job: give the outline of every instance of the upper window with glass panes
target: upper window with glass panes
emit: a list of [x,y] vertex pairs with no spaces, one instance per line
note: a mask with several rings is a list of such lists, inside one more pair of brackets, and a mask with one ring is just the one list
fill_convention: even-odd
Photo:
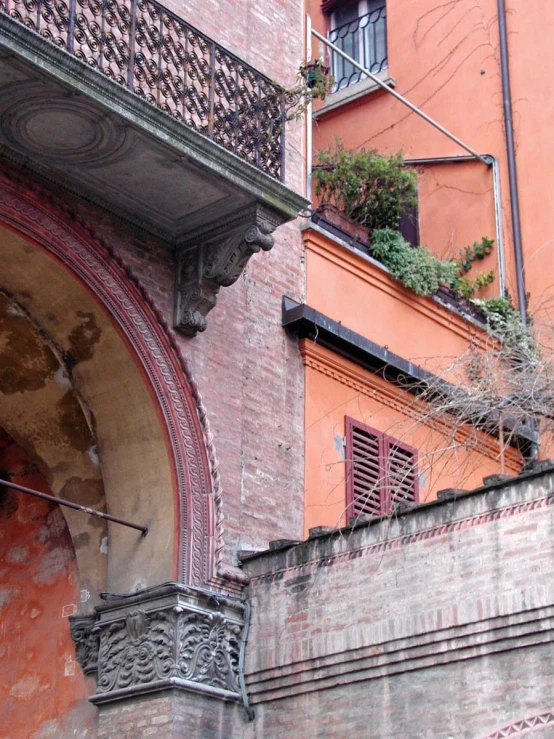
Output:
[[[329,34],[329,40],[365,68],[374,73],[387,69],[386,12],[385,0],[360,0],[343,8],[337,7],[331,14],[331,30]],[[335,81],[334,92],[343,89],[365,78],[363,74],[337,53],[332,53],[332,71]]]

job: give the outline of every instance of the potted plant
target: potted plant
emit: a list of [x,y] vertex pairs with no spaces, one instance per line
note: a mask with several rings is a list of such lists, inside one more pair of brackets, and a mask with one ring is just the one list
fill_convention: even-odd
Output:
[[330,73],[330,68],[324,65],[321,61],[316,59],[300,65],[297,75],[297,84],[292,88],[284,91],[284,97],[287,120],[297,120],[301,119],[310,103],[317,99],[324,101],[327,95],[331,92],[335,82],[333,77]]
[[330,68],[324,65],[321,60],[315,59],[304,63],[300,66],[299,73],[304,80],[308,89],[313,90],[323,83],[327,87],[327,81],[330,75]]
[[[397,229],[401,214],[409,207],[416,204],[417,186],[417,171],[404,166],[401,152],[387,156],[372,150],[360,149],[356,151],[347,151],[338,139],[335,146],[318,152],[318,164],[314,170],[315,193],[320,203],[316,212],[326,220],[336,224],[340,219],[340,227],[354,232],[359,239],[361,226],[362,235],[366,242],[374,229]],[[355,226],[347,226],[348,221]]]

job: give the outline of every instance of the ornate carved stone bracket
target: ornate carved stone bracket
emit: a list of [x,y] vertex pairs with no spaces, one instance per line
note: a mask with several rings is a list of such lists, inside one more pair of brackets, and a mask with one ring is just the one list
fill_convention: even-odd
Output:
[[256,204],[211,227],[193,235],[177,248],[177,276],[174,326],[187,335],[192,336],[206,328],[206,315],[215,306],[219,287],[232,285],[242,273],[250,257],[261,250],[268,251],[275,245],[271,233],[284,221],[283,217],[263,206]]
[[125,597],[108,595],[106,604],[96,608],[96,616],[72,618],[71,631],[76,644],[77,659],[87,674],[97,671],[97,693],[90,699],[94,703],[103,703],[121,698],[172,687],[210,693],[224,698],[240,700],[239,674],[238,667],[243,625],[244,603],[239,600],[173,583],[169,583]]
[[71,634],[76,646],[76,659],[86,675],[95,675],[97,671],[97,667],[99,647],[99,629],[96,624],[96,615],[89,615],[85,616],[70,616],[70,626]]

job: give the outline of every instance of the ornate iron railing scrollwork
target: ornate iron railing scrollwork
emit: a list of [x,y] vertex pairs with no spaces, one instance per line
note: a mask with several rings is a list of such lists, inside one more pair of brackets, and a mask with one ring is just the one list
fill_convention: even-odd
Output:
[[63,49],[196,131],[212,140],[275,179],[284,180],[284,134],[285,112],[282,102],[283,89],[154,0],[0,0],[0,10]]

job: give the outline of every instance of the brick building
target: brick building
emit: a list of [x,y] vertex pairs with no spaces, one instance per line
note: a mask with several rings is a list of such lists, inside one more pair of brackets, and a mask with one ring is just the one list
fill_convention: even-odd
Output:
[[[143,719],[143,694],[174,690],[175,711],[184,713],[182,729],[203,736],[219,712],[231,711],[239,694],[237,671],[244,613],[241,591],[246,577],[237,566],[236,550],[265,547],[269,539],[302,535],[303,378],[296,342],[280,327],[282,293],[303,297],[302,248],[298,224],[290,223],[306,202],[300,195],[301,126],[284,131],[280,86],[292,85],[302,53],[302,13],[298,2],[189,2],[163,7],[155,2],[27,4],[9,0],[0,6],[1,230],[0,468],[4,480],[147,528],[147,533],[6,487],[2,491],[2,645],[0,673],[3,736],[139,736],[141,729],[114,719],[110,701],[127,696],[132,710]],[[146,636],[158,629],[168,654],[153,666]],[[110,593],[128,597],[141,591],[158,623],[132,598],[114,612]],[[162,736],[170,736],[171,711],[164,703],[152,720]],[[176,652],[183,629],[189,633],[187,666]],[[109,639],[96,658],[102,619]],[[103,660],[114,647],[119,656]]]
[[[376,10],[371,3],[314,3],[312,8],[292,0],[0,0],[0,694],[3,737],[501,736],[552,728],[548,530],[552,507],[551,471],[348,528],[349,513],[357,512],[344,444],[377,443],[392,459],[425,452],[419,439],[393,436],[390,427],[407,412],[406,395],[395,381],[417,357],[460,352],[470,333],[486,334],[460,314],[430,298],[415,298],[364,252],[320,224],[294,218],[307,205],[305,164],[311,143],[303,122],[287,121],[282,91],[294,85],[306,38],[306,9],[316,28],[332,34],[355,5],[358,19]],[[316,148],[356,120],[365,105],[383,105],[383,99],[357,79],[341,82],[317,115]],[[480,449],[466,454],[475,488],[483,476],[498,471],[495,437],[477,431]],[[438,489],[456,485],[456,474],[437,467],[431,485],[413,465],[412,503],[434,501]],[[473,205],[481,226],[494,225],[494,202]],[[420,205],[420,231],[447,223]],[[403,17],[400,38],[385,30],[391,52],[404,39],[414,18]],[[507,450],[506,469],[516,474],[522,468],[520,448]],[[405,129],[400,139],[412,158],[423,157]],[[439,444],[446,430],[435,429],[427,445]],[[381,318],[369,323],[361,305]]]

